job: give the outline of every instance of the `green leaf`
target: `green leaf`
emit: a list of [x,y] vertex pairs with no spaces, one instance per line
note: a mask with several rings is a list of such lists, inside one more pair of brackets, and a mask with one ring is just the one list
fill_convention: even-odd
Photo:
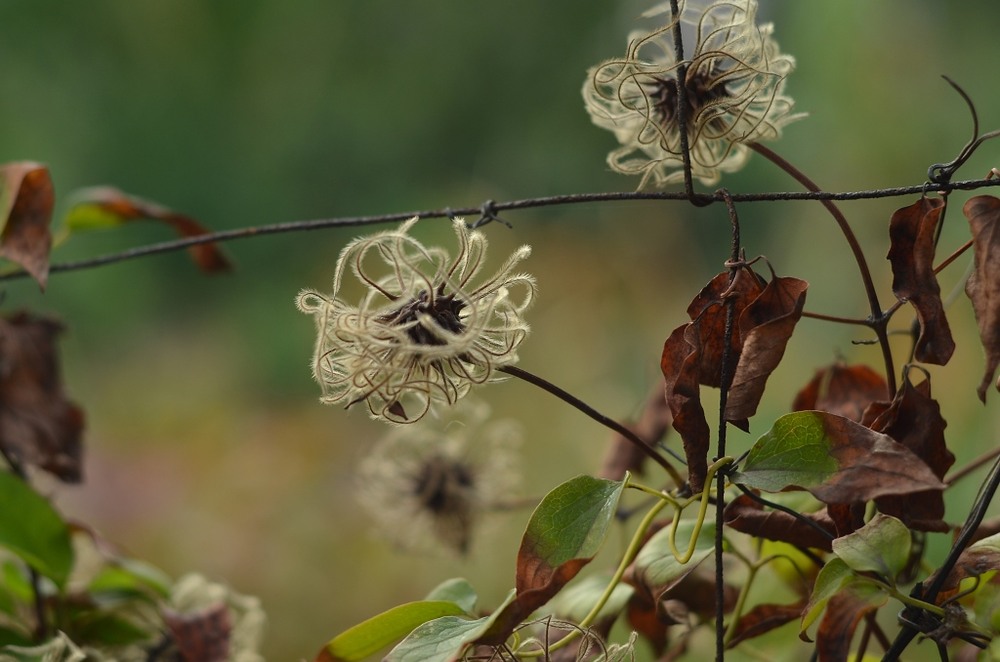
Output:
[[[692,571],[703,561],[711,555],[715,547],[715,525],[711,522],[704,522],[695,544],[694,553],[686,563],[680,563],[673,553],[669,542],[670,526],[663,527],[646,542],[633,562],[636,579],[656,594],[662,593]],[[686,519],[678,522],[675,542],[679,553],[684,554],[687,550],[696,522],[692,519]]]
[[875,572],[892,583],[896,575],[905,568],[909,557],[912,542],[910,532],[903,522],[893,517],[879,513],[862,528],[832,541],[833,553],[856,572]]
[[747,486],[775,492],[792,487],[805,488],[824,503],[850,503],[870,500],[881,496],[911,493],[926,490],[942,490],[945,486],[927,465],[914,453],[888,436],[874,431],[842,416],[820,411],[800,411],[780,417],[769,431],[759,438],[748,454],[742,470],[734,475],[734,481]]
[[613,481],[580,475],[558,486],[546,495],[534,511],[523,535],[516,566],[516,600],[499,612],[483,638],[483,643],[498,644],[505,640],[521,621],[560,591],[598,552],[613,519],[626,481]]
[[413,631],[384,658],[384,662],[451,662],[459,659],[466,647],[489,631],[496,620],[514,600],[515,594],[512,590],[502,605],[490,616],[472,620],[457,616],[445,616],[422,624]]
[[99,646],[123,646],[151,640],[159,634],[155,627],[144,629],[131,620],[115,613],[101,612],[89,611],[80,615],[85,622],[75,625],[73,637],[80,645],[89,644]]
[[338,635],[326,645],[317,658],[317,662],[352,662],[362,660],[402,638],[419,626],[432,620],[447,616],[459,616],[465,613],[463,608],[454,602],[438,600],[413,602],[400,605],[356,625]]
[[[612,573],[598,573],[575,581],[554,597],[546,606],[545,611],[563,619],[575,622],[581,622],[603,594],[612,578]],[[596,619],[597,622],[615,617],[622,612],[635,591],[632,586],[620,582],[614,588],[609,598],[600,611]]]
[[132,559],[120,559],[102,568],[88,586],[88,591],[93,594],[115,595],[127,598],[139,598],[157,596],[164,598],[169,597],[172,583],[169,577],[157,568],[144,562]]
[[802,617],[800,627],[800,638],[808,640],[804,635],[807,629],[822,613],[830,599],[852,581],[855,577],[854,573],[848,565],[840,558],[833,558],[828,561],[819,572],[815,581],[812,594]]
[[472,620],[456,616],[445,616],[421,625],[384,658],[384,662],[446,662],[457,659],[467,643],[476,639],[483,632],[488,617]]
[[8,472],[0,472],[0,524],[0,543],[61,588],[65,585],[74,561],[74,555],[68,526],[47,500],[36,492],[24,481]]
[[523,536],[518,559],[518,592],[541,587],[559,567],[577,560],[593,558],[599,550],[615,513],[624,485],[624,481],[613,481],[581,475],[561,484],[549,493],[536,508]]
[[[0,625],[0,654],[3,654],[3,647],[10,646],[29,646],[32,642],[31,634],[14,628]],[[4,659],[1,655],[0,659]]]
[[776,420],[771,429],[759,438],[748,454],[741,471],[736,474],[735,480],[745,485],[769,491],[780,491],[788,486],[808,487],[820,484],[837,472],[838,464],[830,454],[832,443],[828,438],[822,421],[814,412],[806,411],[785,415]]
[[443,582],[436,587],[425,597],[425,601],[450,601],[460,606],[468,614],[473,614],[479,597],[470,583],[463,578],[453,578]]

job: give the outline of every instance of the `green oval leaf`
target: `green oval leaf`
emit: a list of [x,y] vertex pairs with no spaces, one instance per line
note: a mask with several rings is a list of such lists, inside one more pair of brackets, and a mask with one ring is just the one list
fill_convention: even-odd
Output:
[[855,576],[850,567],[841,558],[833,558],[825,564],[817,575],[809,602],[803,613],[800,626],[800,637],[808,641],[805,635],[807,629],[822,613],[830,599],[850,582]]
[[579,571],[579,567],[568,577],[563,578],[575,564],[583,565],[594,557],[602,544],[617,507],[625,481],[613,481],[581,475],[558,486],[545,497],[534,512],[524,534],[518,555],[517,568],[517,590],[519,594],[531,590],[547,589],[552,581],[558,581],[560,587]]
[[478,595],[470,583],[465,578],[452,578],[443,582],[436,587],[424,598],[428,601],[449,601],[461,606],[469,615],[474,612],[478,599]]
[[[686,563],[680,563],[673,553],[669,543],[670,526],[663,527],[647,541],[633,562],[634,576],[654,594],[659,594],[671,587],[692,571],[703,561],[711,555],[715,547],[715,525],[711,522],[704,522],[695,544],[693,555]],[[675,541],[679,552],[683,555],[687,550],[696,522],[692,519],[686,519],[678,522]]]
[[400,605],[356,625],[338,635],[327,644],[317,657],[317,662],[351,662],[360,661],[402,638],[419,626],[439,618],[459,616],[465,613],[463,608],[453,602],[441,600],[412,602]]
[[894,581],[895,576],[906,566],[910,552],[912,542],[910,532],[903,522],[893,517],[879,513],[861,528],[832,542],[833,553],[842,560],[852,569],[857,572],[877,572],[890,582]]
[[425,623],[416,628],[385,657],[383,662],[451,662],[459,659],[466,647],[489,631],[494,624],[514,601],[515,592],[511,590],[502,605],[489,616],[477,619],[470,619],[457,616],[445,616]]
[[628,476],[623,481],[613,481],[584,475],[578,476],[560,485],[547,494],[536,508],[527,526],[519,549],[516,568],[516,599],[498,612],[481,639],[482,643],[498,645],[507,639],[520,622],[561,590],[598,552],[613,518]]
[[[546,612],[573,622],[580,622],[587,616],[590,610],[599,600],[613,577],[611,572],[592,575],[578,579],[554,597],[545,608]],[[595,622],[615,617],[623,611],[636,590],[632,586],[619,582],[613,589],[610,596],[597,615]]]
[[925,490],[943,490],[945,486],[929,467],[914,453],[888,436],[874,431],[842,416],[820,411],[800,411],[780,417],[769,431],[759,438],[748,454],[742,470],[734,475],[734,481],[747,486],[774,492],[792,487],[805,488],[824,503],[850,503],[869,500],[885,495],[908,494]]
[[0,472],[0,502],[3,506],[0,510],[0,543],[61,588],[64,586],[73,564],[74,555],[68,526],[47,500],[32,489],[27,483],[8,472]]

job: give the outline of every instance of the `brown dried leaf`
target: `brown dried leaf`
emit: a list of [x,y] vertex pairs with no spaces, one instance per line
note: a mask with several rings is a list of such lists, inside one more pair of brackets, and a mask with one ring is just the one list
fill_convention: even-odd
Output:
[[0,250],[0,255],[20,265],[45,289],[49,268],[49,257],[52,241],[49,229],[54,203],[54,189],[48,169],[41,164],[30,162],[16,162],[0,166]]
[[819,410],[845,417],[856,422],[860,422],[866,409],[874,402],[888,399],[888,385],[881,375],[865,365],[848,366],[838,362],[816,372],[815,376],[797,395],[792,405],[792,411]]
[[702,491],[707,473],[707,456],[710,445],[710,432],[704,410],[701,404],[699,385],[697,381],[697,366],[700,356],[699,348],[689,342],[688,337],[696,335],[690,323],[674,330],[665,343],[661,360],[661,365],[665,378],[665,396],[673,417],[672,425],[681,437],[688,466],[688,483],[694,493]]
[[800,618],[808,601],[804,600],[797,603],[788,605],[770,604],[759,604],[741,616],[737,622],[733,638],[727,642],[726,648],[732,649],[744,641],[760,636],[775,629]]
[[[723,304],[723,296],[734,301],[734,320],[738,320],[744,309],[761,294],[763,286],[758,277],[748,267],[739,271],[731,284],[729,272],[720,273],[701,290],[688,307],[691,322],[674,330],[666,341],[661,359],[661,367],[665,381],[665,396],[673,417],[673,427],[681,436],[688,464],[689,484],[693,492],[702,491],[707,471],[707,456],[709,448],[710,432],[700,400],[699,385],[720,387],[722,360],[725,349],[725,323],[727,306]],[[730,361],[735,367],[739,359],[741,343],[738,325],[734,324],[730,346]],[[746,421],[733,421],[744,426]]]
[[935,242],[938,223],[945,206],[944,199],[923,197],[914,204],[897,210],[891,217],[889,230],[891,246],[887,256],[891,263],[893,275],[893,292],[900,301],[909,301],[915,308],[921,331],[915,346],[914,356],[918,361],[942,365],[949,361],[954,351],[955,346],[944,311],[940,295],[940,289],[934,271]]
[[[643,474],[643,465],[648,457],[645,452],[628,439],[616,433],[602,461],[602,467],[597,477],[613,480],[623,480],[626,471],[639,475]],[[653,444],[659,442],[671,427],[672,416],[664,396],[664,387],[661,382],[654,387],[648,398],[639,421],[628,427],[641,438]]]
[[874,611],[887,601],[887,594],[857,587],[852,587],[837,594],[830,599],[817,631],[816,644],[820,662],[846,662],[849,656],[852,639],[858,624],[865,616]]
[[[948,450],[944,436],[944,430],[947,424],[941,415],[939,404],[930,397],[930,384],[928,379],[915,386],[904,376],[903,384],[895,398],[867,427],[886,434],[909,449],[929,467],[937,477],[942,479],[955,461],[954,455]],[[905,496],[888,496],[877,499],[876,504],[881,512],[899,518],[912,529],[928,531],[947,532],[950,526],[942,520],[945,510],[942,491],[932,490],[912,493]],[[865,417],[880,409],[873,406]]]
[[[1000,363],[1000,199],[986,194],[969,199],[962,209],[969,221],[974,243],[974,269],[966,284],[965,290],[972,303],[986,357],[986,365],[984,377],[977,390],[980,399],[985,403],[987,391]],[[1000,391],[1000,379],[995,387]]]
[[742,341],[742,349],[728,396],[726,410],[726,419],[734,422],[747,419],[755,414],[764,390],[767,379],[781,360],[787,343],[802,313],[808,283],[800,279],[773,277],[757,298],[744,309],[739,319],[739,330]]
[[38,466],[66,482],[79,482],[81,478],[82,433],[84,416],[82,410],[66,398],[63,389],[55,340],[63,328],[58,322],[20,312],[8,318],[0,318],[0,445],[5,453],[16,461]]
[[725,349],[725,323],[727,314],[723,299],[734,301],[733,319],[738,323],[734,325],[730,346],[730,359],[732,367],[737,364],[743,342],[738,324],[745,309],[762,294],[764,286],[760,279],[748,266],[737,272],[731,284],[729,271],[718,274],[699,293],[692,301],[687,310],[690,318],[697,327],[697,346],[700,351],[698,366],[698,380],[701,385],[719,388],[721,384],[722,359]]
[[182,662],[224,662],[229,659],[230,638],[233,625],[229,611],[224,603],[203,611],[191,614],[183,614],[169,610],[163,610],[164,621],[176,645]]
[[824,422],[826,433],[834,445],[828,452],[838,465],[836,475],[822,485],[809,489],[814,495],[826,504],[851,504],[893,494],[909,494],[930,489],[940,491],[946,487],[925,463],[905,447],[886,435],[878,433],[842,417],[826,416]]
[[[209,234],[210,230],[194,219],[151,201],[129,195],[116,188],[103,186],[84,189],[73,193],[74,206],[67,215],[67,224],[72,227],[76,222],[81,226],[112,225],[145,219],[158,220],[169,226],[181,237],[193,237]],[[187,250],[197,266],[205,273],[216,273],[230,271],[233,265],[217,245],[213,243],[191,245]],[[96,215],[102,219],[96,223],[90,219]],[[75,222],[79,217],[86,220]]]
[[724,513],[725,524],[735,530],[760,538],[789,543],[799,547],[821,549],[825,551],[832,551],[831,538],[836,536],[836,531],[832,521],[823,510],[818,513],[800,513],[801,517],[811,520],[830,533],[830,537],[824,536],[814,528],[785,512],[777,510],[765,510],[763,506],[746,495],[741,495],[726,505]]

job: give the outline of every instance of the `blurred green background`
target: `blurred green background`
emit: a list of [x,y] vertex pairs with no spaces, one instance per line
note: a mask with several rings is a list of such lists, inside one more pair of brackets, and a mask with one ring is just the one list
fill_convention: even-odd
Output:
[[[226,0],[173,2],[0,0],[0,162],[30,158],[50,165],[60,201],[77,186],[111,184],[192,215],[215,230],[302,219],[460,206],[562,193],[632,189],[637,182],[609,172],[603,161],[614,137],[590,125],[579,95],[587,67],[621,52],[646,2],[443,2]],[[196,569],[262,598],[271,620],[264,652],[273,660],[309,658],[336,632],[389,606],[418,598],[445,577],[465,574],[492,606],[512,584],[514,555],[527,511],[502,516],[475,541],[470,559],[399,553],[371,533],[352,496],[352,468],[385,429],[362,414],[319,406],[308,368],[314,326],[291,303],[300,287],[328,289],[336,257],[353,229],[250,238],[225,245],[238,267],[230,276],[203,277],[181,252],[53,277],[44,296],[27,280],[4,285],[5,309],[27,307],[57,315],[70,327],[63,344],[67,388],[88,413],[86,483],[50,489],[60,508],[173,575]],[[965,105],[938,76],[945,73],[963,85],[977,104],[985,131],[1000,126],[994,41],[998,22],[993,1],[843,0],[836,2],[762,0],[762,18],[776,22],[776,39],[799,63],[786,88],[809,118],[789,126],[775,149],[831,191],[920,184],[930,164],[952,159],[972,131]],[[684,204],[644,202],[541,208],[504,215],[515,228],[487,227],[494,258],[529,242],[540,294],[520,366],[550,378],[611,416],[633,417],[657,376],[661,344],[699,288],[721,269],[728,252],[728,221],[722,208],[695,210]],[[766,254],[778,272],[812,281],[806,309],[850,317],[867,314],[856,269],[835,226],[816,203],[746,204],[740,209],[748,255]],[[497,414],[523,421],[526,494],[536,496],[579,472],[596,470],[609,435],[581,415],[523,383],[505,383],[482,392]],[[983,361],[968,301],[960,296],[950,313],[959,348],[950,366],[931,370],[957,455],[969,459],[997,442],[996,392],[985,409],[974,399]],[[878,350],[850,343],[867,336],[855,329],[803,320],[752,427],[755,436],[787,408],[797,388],[837,355],[879,366]],[[883,303],[892,300],[886,261],[888,216],[909,199],[844,203],[880,283]],[[163,227],[139,225],[75,238],[53,257],[57,263],[169,238]],[[796,190],[795,183],[757,156],[746,170],[723,181],[733,191]],[[966,241],[958,193],[941,242],[946,252]],[[958,177],[978,178],[1000,162],[995,144],[987,144]],[[975,481],[949,494],[952,520],[964,518]],[[446,223],[428,220],[417,235],[450,242]],[[941,277],[946,293],[960,280],[964,259]],[[730,448],[745,449],[754,437],[735,437]]]

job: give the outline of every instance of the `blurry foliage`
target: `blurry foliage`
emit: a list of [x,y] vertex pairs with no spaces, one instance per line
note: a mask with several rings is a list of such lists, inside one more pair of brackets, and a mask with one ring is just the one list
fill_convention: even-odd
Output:
[[[193,216],[214,230],[293,219],[442,207],[557,193],[632,188],[634,181],[608,173],[602,161],[612,139],[591,127],[578,96],[586,67],[624,47],[624,36],[646,3],[457,3],[218,1],[169,2],[6,0],[0,14],[0,163],[28,158],[48,164],[54,176],[59,219],[70,189],[108,182]],[[269,659],[290,659],[358,617],[424,594],[434,578],[463,572],[462,562],[398,556],[367,537],[350,495],[351,466],[381,430],[360,416],[317,408],[305,361],[312,331],[290,303],[302,283],[325,283],[339,250],[355,232],[347,229],[230,243],[236,273],[205,280],[183,255],[161,256],[51,279],[44,298],[29,281],[3,287],[8,307],[31,306],[71,322],[64,343],[68,388],[88,411],[86,487],[60,493],[61,506],[172,573],[196,566],[262,598],[272,618],[264,649]],[[829,191],[919,182],[928,164],[951,159],[970,132],[965,107],[937,75],[947,73],[969,90],[984,118],[996,119],[1000,100],[990,64],[994,6],[989,0],[807,3],[764,2],[763,18],[781,22],[781,46],[799,61],[788,89],[809,119],[789,128],[781,151]],[[523,361],[616,413],[629,414],[654,377],[662,337],[682,317],[685,298],[666,286],[686,272],[698,284],[720,269],[721,215],[676,204],[634,203],[534,210],[508,215],[516,229],[488,228],[498,255],[524,242],[538,247],[531,269],[543,286]],[[804,250],[836,239],[831,223],[813,223],[815,204],[749,205],[741,213],[748,250],[767,250],[782,272],[812,281],[810,308],[837,310],[842,293],[858,285],[853,271],[839,279],[844,253]],[[551,444],[529,444],[528,484],[541,486],[597,466],[606,436],[592,424],[542,398],[522,398],[522,384],[495,389],[496,413],[547,421]],[[851,329],[807,323],[773,380],[782,384],[791,365],[824,365],[854,338]],[[881,282],[889,283],[884,220],[894,203],[867,201],[845,205]],[[54,254],[56,263],[168,238],[168,230],[135,224],[114,233],[80,236]],[[511,579],[506,572],[517,535],[495,535],[473,551],[479,567],[501,567],[483,600],[496,605]],[[737,191],[791,189],[788,180],[763,163],[724,181]],[[962,424],[967,393],[938,385],[942,407],[952,410],[950,438],[991,434]],[[968,324],[951,369],[978,375],[982,359]],[[957,214],[945,228],[942,246],[955,246],[966,231]],[[984,148],[963,171],[976,177],[995,165]],[[948,493],[948,502],[969,503],[973,483]],[[762,419],[785,410],[790,403],[764,400]],[[363,581],[376,566],[386,580],[376,588]],[[859,360],[872,359],[876,350],[859,349]],[[956,448],[964,459],[978,451]]]

